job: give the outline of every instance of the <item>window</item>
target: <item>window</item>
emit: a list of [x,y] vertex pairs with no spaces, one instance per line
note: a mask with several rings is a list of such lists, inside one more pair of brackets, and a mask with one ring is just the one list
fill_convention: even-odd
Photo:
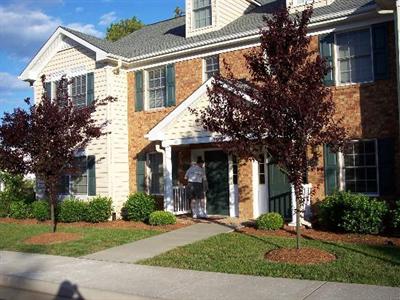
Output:
[[79,107],[86,106],[86,98],[87,93],[86,84],[86,75],[81,75],[72,78],[71,89],[71,97],[72,101],[75,105]]
[[259,184],[264,184],[266,183],[265,176],[266,178],[265,169],[266,171],[265,157],[264,155],[260,155],[259,160]]
[[205,74],[206,80],[207,80],[216,74],[219,73],[219,56],[217,55],[218,56],[213,56],[206,58],[205,59]]
[[59,189],[59,193],[65,195],[88,195],[88,161],[86,156],[76,157],[74,169],[75,167],[76,169],[73,174],[64,175],[60,181]]
[[371,37],[370,28],[362,30],[337,34],[336,39],[338,76],[340,84],[353,83],[358,83],[372,81],[373,79],[373,71]]
[[365,140],[363,141],[352,141],[344,149],[343,157],[344,185],[345,190],[357,193],[374,194],[378,194],[378,177],[377,154],[377,144],[375,140]]
[[164,107],[166,98],[166,71],[165,67],[149,70],[148,73],[148,108],[150,109]]
[[311,0],[294,0],[294,4],[297,6],[303,5],[314,2]]
[[148,155],[148,168],[149,172],[148,176],[149,182],[149,190],[150,194],[156,195],[160,195],[163,194],[164,185],[163,166],[163,155],[160,153],[151,153],[149,154]]
[[194,24],[194,28],[197,29],[209,26],[212,24],[211,0],[193,0],[193,4]]
[[233,184],[236,185],[238,184],[238,163],[237,158],[234,154],[232,157],[232,162],[233,178]]

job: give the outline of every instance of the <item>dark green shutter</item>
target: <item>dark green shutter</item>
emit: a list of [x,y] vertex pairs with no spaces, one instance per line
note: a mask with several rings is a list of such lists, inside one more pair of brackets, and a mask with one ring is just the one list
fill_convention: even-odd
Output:
[[331,195],[334,191],[338,189],[338,164],[337,153],[333,153],[327,145],[324,145],[324,164],[325,186],[325,194],[327,195]]
[[378,159],[379,181],[379,192],[381,196],[389,195],[395,193],[394,186],[395,188],[394,173],[394,168],[395,162],[394,155],[395,157],[394,140],[391,138],[387,138],[383,139],[378,139]]
[[142,153],[141,153],[137,155],[136,172],[136,178],[137,192],[144,192],[145,190],[145,172],[146,158],[146,154]]
[[52,82],[45,82],[45,93],[48,99],[51,99],[52,97]]
[[325,85],[330,86],[335,85],[335,79],[334,58],[334,35],[332,32],[331,34],[323,35],[319,37],[320,51],[321,56],[326,59],[327,63],[330,68],[327,73],[324,79],[324,81]]
[[89,156],[87,157],[88,177],[88,195],[91,196],[96,196],[96,171],[95,167],[96,163],[95,160],[95,156]]
[[88,73],[87,76],[87,105],[91,105],[94,100],[94,73]]
[[169,64],[171,65],[167,65],[166,70],[167,91],[167,97],[166,106],[168,107],[175,106],[176,102],[175,83],[175,68],[174,64]]
[[142,111],[144,106],[144,102],[143,83],[143,71],[138,71],[136,72],[135,73],[135,88],[136,92],[135,103],[135,111]]
[[373,54],[374,66],[374,76],[375,80],[379,80],[388,79],[389,76],[388,71],[388,48],[387,27],[387,23],[383,23],[379,24],[372,25]]

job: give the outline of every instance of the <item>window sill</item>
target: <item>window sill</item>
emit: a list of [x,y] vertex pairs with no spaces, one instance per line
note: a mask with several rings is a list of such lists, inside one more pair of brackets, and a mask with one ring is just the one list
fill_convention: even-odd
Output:
[[170,109],[175,107],[176,106],[173,106],[169,107],[164,107],[149,109],[144,110],[143,112],[147,114],[157,113],[162,112],[168,112]]
[[353,83],[339,84],[331,87],[337,90],[349,88],[353,88],[369,86],[373,86],[376,82],[377,81],[367,81],[369,82]]

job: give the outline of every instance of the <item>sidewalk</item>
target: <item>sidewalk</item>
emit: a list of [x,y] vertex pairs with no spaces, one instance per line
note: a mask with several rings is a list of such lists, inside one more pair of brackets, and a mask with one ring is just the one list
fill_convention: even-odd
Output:
[[396,288],[323,282],[319,281],[297,280],[224,274],[183,270],[88,260],[84,259],[19,253],[0,251],[0,286],[10,286],[16,288],[56,295],[60,286],[68,281],[73,284],[85,299],[134,299],[138,300],[153,299],[184,299],[188,300],[203,299],[227,299],[231,300],[274,299],[352,299],[356,300],[389,299],[395,300],[400,299],[400,289]]
[[173,249],[177,247],[182,246],[223,233],[227,233],[233,231],[230,227],[212,223],[200,223],[149,238],[133,242],[85,256],[83,258],[95,260],[114,262],[133,263],[145,259],[153,257]]

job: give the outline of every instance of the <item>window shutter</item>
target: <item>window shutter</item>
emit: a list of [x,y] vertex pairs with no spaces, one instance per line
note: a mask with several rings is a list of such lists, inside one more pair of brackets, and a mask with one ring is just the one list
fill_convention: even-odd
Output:
[[136,172],[136,178],[137,192],[144,192],[145,190],[145,171],[146,155],[142,153],[141,153],[137,155]]
[[325,194],[327,195],[331,195],[334,191],[338,189],[338,164],[337,153],[333,153],[330,149],[328,145],[324,145],[324,163],[325,185]]
[[143,71],[139,71],[135,72],[135,88],[136,92],[135,103],[135,111],[143,111],[144,104],[143,81]]
[[94,99],[94,73],[92,72],[87,74],[87,105],[89,105],[93,103]]
[[167,65],[166,75],[167,87],[167,97],[166,106],[168,107],[175,106],[176,102],[175,85],[175,68],[174,64],[169,64],[171,65]]
[[335,84],[335,79],[334,58],[334,35],[332,32],[331,34],[323,35],[319,37],[320,53],[323,58],[327,61],[328,66],[330,66],[330,68],[327,73],[324,79],[324,81],[325,85],[330,86],[336,85]]
[[52,82],[45,82],[45,93],[47,97],[47,98],[51,100],[52,96]]
[[96,196],[96,172],[95,167],[96,163],[95,160],[95,156],[89,156],[87,157],[88,177],[88,195],[91,196]]
[[373,56],[374,62],[374,76],[375,80],[381,80],[388,79],[389,75],[388,68],[388,51],[387,44],[388,46],[387,35],[387,23],[383,23],[379,24],[372,25]]
[[378,139],[378,159],[379,181],[379,192],[381,196],[389,195],[394,192],[395,183],[394,180],[394,163],[395,165],[394,158],[395,154],[394,145],[394,140],[391,138],[387,138],[383,139]]

